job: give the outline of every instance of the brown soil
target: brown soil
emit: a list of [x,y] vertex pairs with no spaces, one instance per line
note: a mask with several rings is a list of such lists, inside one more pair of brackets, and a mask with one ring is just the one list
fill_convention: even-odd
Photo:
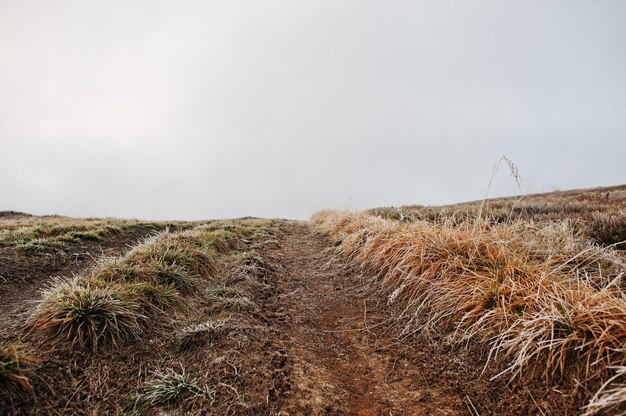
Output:
[[398,365],[401,352],[392,339],[378,336],[374,327],[380,326],[388,316],[379,296],[364,288],[365,280],[344,268],[340,259],[333,257],[332,245],[328,238],[315,233],[305,224],[294,223],[288,225],[280,236],[280,245],[265,253],[274,265],[275,271],[271,277],[275,296],[266,301],[276,306],[283,319],[274,319],[271,323],[277,338],[275,344],[285,358],[284,370],[276,392],[276,402],[273,407],[283,415],[447,415],[468,414],[463,401],[451,393],[447,387],[429,386],[418,366]]

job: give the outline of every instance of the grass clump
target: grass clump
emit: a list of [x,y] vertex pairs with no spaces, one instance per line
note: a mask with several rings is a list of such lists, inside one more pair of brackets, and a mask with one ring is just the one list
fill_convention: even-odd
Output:
[[618,406],[626,401],[626,366],[617,366],[612,368],[614,373],[600,388],[584,408],[585,412],[582,416],[591,416],[603,411],[605,409],[609,409]]
[[47,237],[43,237],[41,238],[37,238],[18,243],[16,246],[24,250],[29,252],[46,251],[57,248],[63,247],[63,243],[59,240]]
[[209,256],[195,248],[196,240],[191,236],[185,233],[164,233],[153,237],[142,244],[135,247],[129,254],[129,260],[134,263],[146,264],[153,262],[168,266],[174,265],[178,265],[200,274]]
[[170,310],[176,307],[180,301],[180,293],[175,287],[166,285],[160,285],[150,282],[140,282],[125,285],[125,291],[143,307],[158,313],[166,310]]
[[234,287],[230,286],[218,285],[219,286],[214,286],[208,289],[207,290],[207,294],[212,298],[219,298],[223,299],[243,297],[242,292],[238,289]]
[[[140,324],[149,316],[180,305],[183,298],[199,294],[203,283],[215,276],[217,269],[213,252],[234,248],[240,231],[236,229],[239,225],[221,230],[213,226],[200,225],[193,229],[175,233],[167,232],[152,236],[136,246],[123,257],[104,260],[88,273],[75,279],[59,281],[45,292],[33,316],[31,324],[32,329],[46,334],[51,339],[68,342],[74,346],[96,350],[101,345],[113,345],[137,337],[140,331]],[[215,289],[207,294],[214,308],[242,307],[251,303],[249,299],[233,289]],[[255,272],[263,270],[266,262],[255,252],[244,252],[241,256],[246,267]],[[248,233],[254,232],[253,226],[245,226],[249,228]]]
[[178,265],[174,263],[172,264],[160,264],[160,267],[155,267],[155,271],[154,276],[158,283],[162,286],[175,288],[179,291],[185,293],[191,293],[196,289],[198,276],[190,272],[190,271],[187,267]]
[[133,409],[139,411],[147,411],[152,408],[157,407],[162,407],[178,403],[182,400],[188,398],[193,398],[199,396],[207,396],[214,399],[215,392],[207,386],[200,386],[197,381],[185,374],[184,369],[179,372],[169,369],[161,371],[155,371],[152,378],[144,383],[142,387],[133,399]]
[[130,251],[127,255],[121,258],[107,260],[101,264],[86,278],[92,281],[121,284],[132,289],[132,293],[139,296],[141,303],[146,307],[174,305],[181,295],[191,295],[197,291],[202,281],[208,279],[217,272],[213,258],[206,253],[196,248],[196,242],[185,234],[174,234],[164,233],[150,238]]
[[99,345],[115,345],[120,342],[138,336],[140,328],[138,323],[143,317],[139,311],[139,306],[135,301],[124,294],[123,288],[111,285],[107,286],[95,286],[79,279],[60,281],[45,292],[42,300],[36,308],[31,325],[31,329],[45,333],[52,339],[70,341],[72,345],[90,348],[95,352]]
[[32,391],[32,386],[28,374],[28,370],[36,361],[34,357],[26,353],[19,347],[15,345],[6,343],[7,344],[0,344],[0,404],[3,398],[7,398],[10,402],[21,400]]

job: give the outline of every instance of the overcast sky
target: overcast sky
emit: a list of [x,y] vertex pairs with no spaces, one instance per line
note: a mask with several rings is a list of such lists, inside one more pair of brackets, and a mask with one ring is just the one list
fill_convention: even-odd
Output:
[[[516,162],[523,180],[523,193],[626,183],[626,1],[574,1],[318,0],[130,1],[0,0],[0,208],[43,214],[136,217],[150,219],[203,219],[245,216],[304,218],[323,208],[355,209],[404,204],[440,204],[483,198],[494,164],[502,154]],[[519,193],[504,165],[496,175],[489,196]]]

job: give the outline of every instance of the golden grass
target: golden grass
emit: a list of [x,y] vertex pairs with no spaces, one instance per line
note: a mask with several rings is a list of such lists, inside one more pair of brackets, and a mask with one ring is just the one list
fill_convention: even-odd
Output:
[[[353,214],[328,211],[316,214],[312,219],[313,224],[341,241],[340,251],[365,271],[379,277],[382,285],[392,291],[390,302],[400,297],[407,305],[404,314],[409,322],[405,330],[431,331],[446,328],[464,339],[485,342],[491,346],[490,358],[504,358],[507,364],[501,374],[519,375],[521,370],[538,369],[547,377],[556,377],[566,371],[578,371],[584,380],[610,378],[614,367],[626,367],[626,300],[623,281],[626,267],[623,255],[611,249],[598,247],[587,240],[567,221],[540,224],[521,220],[500,223],[478,218],[444,218],[437,221],[416,220],[411,222],[387,220],[361,213]],[[605,410],[598,403],[615,406],[621,390],[614,391],[621,375],[608,388],[609,399],[591,401],[586,411],[595,412]]]
[[459,223],[472,218],[481,217],[496,223],[507,223],[517,220],[537,222],[572,220],[571,225],[598,244],[605,246],[616,246],[622,250],[626,249],[626,185],[593,190],[579,190],[493,199],[481,201],[475,201],[443,206],[423,206],[419,205],[371,209],[366,212],[371,215],[403,222],[410,222],[422,220],[433,222],[449,220]]

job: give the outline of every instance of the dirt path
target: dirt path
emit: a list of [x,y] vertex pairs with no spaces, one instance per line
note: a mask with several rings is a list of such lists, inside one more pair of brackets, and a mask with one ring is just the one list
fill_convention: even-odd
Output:
[[266,280],[273,285],[274,294],[268,302],[273,302],[278,314],[285,317],[281,320],[274,320],[273,326],[286,362],[283,379],[279,383],[276,407],[280,415],[445,415],[468,414],[465,408],[455,397],[447,397],[435,388],[431,387],[419,372],[419,367],[398,365],[403,350],[376,336],[375,327],[380,329],[386,318],[380,296],[369,295],[362,288],[362,279],[343,269],[341,261],[333,258],[332,241],[315,233],[304,223],[289,223],[279,238],[279,246],[263,253],[274,263],[273,278]]

